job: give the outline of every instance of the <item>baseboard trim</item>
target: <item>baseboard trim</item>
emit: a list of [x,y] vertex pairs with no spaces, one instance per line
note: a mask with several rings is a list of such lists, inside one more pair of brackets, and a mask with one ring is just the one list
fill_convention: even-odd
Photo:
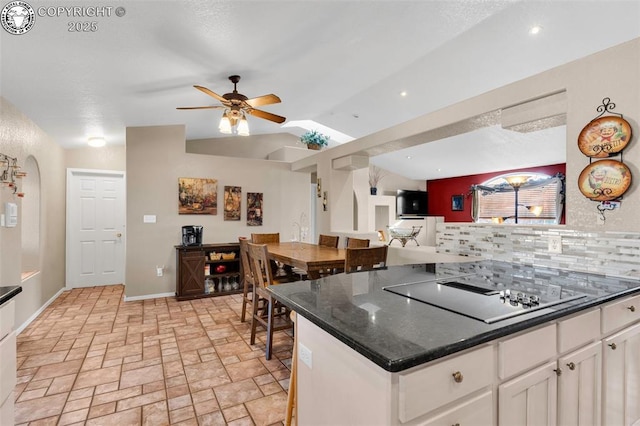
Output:
[[173,297],[175,296],[175,292],[171,292],[169,293],[163,293],[146,295],[138,296],[127,297],[126,294],[123,298],[124,302],[130,301],[134,301],[152,299],[160,298]]
[[36,319],[50,304],[67,289],[63,287],[56,293],[44,304],[30,317],[19,327],[15,330],[18,335]]

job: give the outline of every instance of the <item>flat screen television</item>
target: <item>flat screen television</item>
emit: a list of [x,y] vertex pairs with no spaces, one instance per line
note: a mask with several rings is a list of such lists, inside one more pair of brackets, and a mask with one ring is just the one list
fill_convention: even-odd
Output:
[[397,216],[428,216],[428,195],[426,191],[412,190],[397,190],[396,199],[396,212]]

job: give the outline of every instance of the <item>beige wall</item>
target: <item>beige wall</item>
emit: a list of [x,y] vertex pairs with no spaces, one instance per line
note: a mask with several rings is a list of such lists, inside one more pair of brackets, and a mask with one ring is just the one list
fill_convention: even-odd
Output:
[[[23,292],[16,297],[16,325],[21,325],[35,313],[52,297],[64,287],[65,257],[65,184],[64,151],[37,126],[4,98],[0,98],[1,117],[2,123],[0,127],[0,152],[18,158],[18,164],[22,166],[27,156],[34,156],[40,171],[41,184],[40,199],[41,215],[40,238],[40,272],[22,283]],[[0,228],[0,286],[21,285],[21,260],[22,206],[21,199],[17,198],[6,188],[0,188],[0,206],[4,207],[4,202],[14,202],[18,204],[19,212],[18,226],[14,228]],[[26,192],[25,197],[31,196]]]
[[[283,240],[290,239],[293,222],[298,221],[302,211],[309,216],[310,193],[310,173],[290,172],[290,164],[253,159],[245,159],[185,153],[185,128],[181,126],[127,127],[127,228],[126,297],[132,297],[175,292],[175,246],[180,243],[181,227],[185,225],[204,225],[204,243],[235,242],[239,236],[247,236],[254,232],[280,232]],[[179,177],[213,178],[218,180],[218,215],[178,215],[178,181]],[[240,186],[242,190],[242,221],[224,221],[220,200],[225,186]],[[262,192],[264,199],[264,222],[262,227],[246,227],[246,192]],[[143,215],[157,215],[157,224],[143,224]],[[165,265],[164,277],[156,277],[156,265]]]
[[66,168],[88,169],[107,170],[124,171],[126,167],[126,149],[124,145],[114,146],[109,145],[99,148],[88,147],[65,150],[65,162]]
[[[640,223],[637,219],[637,213],[640,209],[640,194],[638,190],[640,175],[640,147],[638,143],[640,108],[640,38],[631,41],[512,84],[450,106],[391,128],[366,136],[344,145],[322,152],[318,155],[296,161],[293,165],[293,170],[307,170],[317,168],[319,177],[328,188],[340,187],[346,180],[342,174],[337,175],[329,168],[333,159],[351,155],[375,154],[385,152],[387,145],[397,149],[424,143],[429,132],[436,133],[448,126],[455,129],[457,123],[546,95],[566,90],[568,99],[566,148],[567,152],[567,226],[574,228],[594,228],[600,231],[640,231]],[[597,115],[596,109],[605,97],[609,97],[616,105],[615,112],[622,113],[631,124],[634,134],[632,141],[624,152],[624,161],[634,176],[631,187],[625,195],[621,209],[607,212],[607,221],[603,224],[598,221],[597,203],[586,198],[578,191],[577,182],[579,174],[590,162],[577,148],[578,135],[584,126]],[[333,213],[330,220],[320,222],[319,232],[329,232],[334,229],[352,229],[345,222],[346,215]],[[348,199],[329,196],[330,210],[349,211]],[[355,192],[367,192],[369,187],[354,187]]]

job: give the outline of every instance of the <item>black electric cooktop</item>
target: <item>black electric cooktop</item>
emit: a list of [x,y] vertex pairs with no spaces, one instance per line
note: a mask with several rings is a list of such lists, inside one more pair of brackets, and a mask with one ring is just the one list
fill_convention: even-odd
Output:
[[521,291],[513,290],[491,290],[462,283],[454,282],[440,282],[428,281],[383,287],[386,291],[434,306],[490,324],[520,315],[535,312],[541,314],[548,313],[550,307],[559,305],[587,296],[583,295],[573,295],[564,297],[557,295],[552,299],[545,295],[527,294]]

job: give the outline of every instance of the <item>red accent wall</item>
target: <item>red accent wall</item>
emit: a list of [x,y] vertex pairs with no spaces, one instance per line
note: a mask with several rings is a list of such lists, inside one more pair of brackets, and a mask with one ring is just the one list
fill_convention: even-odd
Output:
[[[480,184],[496,176],[509,173],[524,172],[530,172],[543,173],[551,176],[557,173],[566,174],[566,163],[553,165],[500,171],[482,174],[462,176],[458,177],[432,180],[427,181],[428,201],[428,211],[430,216],[443,216],[446,222],[472,222],[471,213],[471,202],[470,187],[475,184]],[[452,211],[452,195],[463,195],[464,202],[463,211]],[[561,222],[564,223],[564,212]]]

